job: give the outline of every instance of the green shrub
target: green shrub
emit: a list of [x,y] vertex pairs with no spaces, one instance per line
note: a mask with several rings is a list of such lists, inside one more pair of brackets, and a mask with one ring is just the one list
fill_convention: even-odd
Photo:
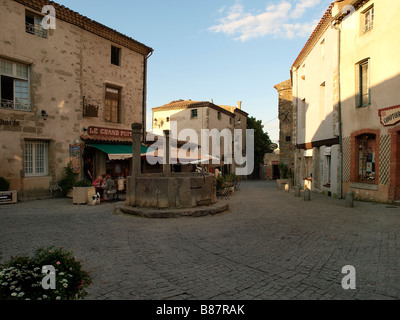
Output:
[[10,184],[5,178],[1,177],[0,178],[0,191],[7,191],[9,190]]
[[216,179],[216,188],[219,189],[223,188],[224,185],[226,181],[225,182],[225,178],[221,175],[218,175]]
[[287,179],[288,177],[289,169],[287,165],[282,162],[280,162],[279,167],[281,179]]
[[64,174],[63,178],[59,181],[59,185],[63,191],[64,195],[65,196],[68,192],[68,191],[72,189],[76,181],[76,176],[77,178],[78,174],[74,173],[72,168],[72,164],[70,161],[67,166],[67,167],[64,168]]
[[[82,269],[82,263],[76,259],[73,253],[62,248],[48,247],[50,248],[41,248],[37,250],[32,258],[24,256],[18,256],[13,258],[0,269],[0,300],[77,300],[82,299],[87,295],[86,288],[91,285],[91,278],[89,274]],[[43,266],[53,266],[56,270],[56,290],[49,289],[45,290],[42,286],[42,281],[45,275],[42,271]]]
[[74,184],[74,187],[91,187],[92,185],[92,183],[86,180],[82,180],[77,182]]

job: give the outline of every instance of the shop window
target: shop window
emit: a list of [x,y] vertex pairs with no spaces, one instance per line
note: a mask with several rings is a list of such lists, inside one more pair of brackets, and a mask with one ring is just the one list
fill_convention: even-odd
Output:
[[47,38],[47,30],[43,28],[42,24],[43,18],[43,16],[40,16],[30,12],[26,12],[25,17],[25,29],[27,33],[35,35],[42,38]]
[[26,141],[25,144],[24,164],[25,174],[26,177],[32,177],[47,176],[49,171],[48,168],[48,162],[49,164],[48,155],[49,143],[42,141]]
[[358,137],[357,141],[359,149],[358,174],[358,181],[360,182],[375,183],[376,157],[375,158],[376,146],[376,136],[372,134],[366,134]]
[[25,111],[31,111],[29,92],[29,66],[4,59],[0,59],[0,86],[1,104],[1,108],[18,110]]
[[356,78],[358,82],[357,85],[357,91],[356,95],[357,101],[357,107],[363,107],[367,106],[371,104],[371,100],[370,79],[370,58],[357,64],[356,69]]
[[113,46],[111,46],[111,62],[113,65],[120,66],[121,54],[121,49],[117,47]]
[[120,122],[120,89],[118,88],[108,86],[106,87],[105,106],[105,121],[107,122],[118,123]]

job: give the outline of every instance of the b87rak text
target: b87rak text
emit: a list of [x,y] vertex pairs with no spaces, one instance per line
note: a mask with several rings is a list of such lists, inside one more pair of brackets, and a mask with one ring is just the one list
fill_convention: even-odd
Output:
[[244,315],[244,305],[236,305],[238,306],[232,305],[201,305],[201,315]]

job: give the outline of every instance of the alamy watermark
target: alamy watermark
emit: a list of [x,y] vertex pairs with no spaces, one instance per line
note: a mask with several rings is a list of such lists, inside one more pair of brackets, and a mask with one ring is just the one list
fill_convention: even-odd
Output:
[[356,270],[354,266],[349,265],[342,267],[342,274],[346,274],[346,275],[342,280],[342,288],[345,290],[355,290],[356,288]]
[[[200,137],[194,129],[189,128],[181,130],[178,134],[177,121],[170,121],[170,141],[168,147],[165,139],[155,141],[155,135],[151,133],[147,134],[146,140],[154,142],[149,148],[150,151],[146,153],[147,162],[151,165],[160,164],[197,164],[230,165],[235,164],[235,175],[250,175],[254,169],[254,129],[245,129],[246,135],[244,143],[243,129],[225,129],[221,130],[215,129],[201,129]],[[179,148],[177,146],[177,141],[184,141],[187,143]],[[169,159],[167,159],[166,149],[169,148]]]
[[50,29],[56,29],[56,11],[53,5],[47,5],[42,8],[42,13],[47,15],[42,19],[42,20],[41,24],[43,29],[47,30]]
[[50,289],[55,290],[56,288],[56,271],[54,267],[50,265],[48,265],[42,267],[42,274],[46,274],[45,275],[42,280],[42,287],[44,290],[48,290]]

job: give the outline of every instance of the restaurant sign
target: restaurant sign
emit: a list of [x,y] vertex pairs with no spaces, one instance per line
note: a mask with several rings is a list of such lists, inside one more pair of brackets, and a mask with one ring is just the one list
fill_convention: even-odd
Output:
[[378,111],[381,123],[385,126],[391,126],[397,124],[400,120],[400,105],[396,106],[390,107],[389,108],[381,109]]
[[93,127],[89,127],[88,130],[88,134],[91,135],[101,136],[108,137],[121,138],[128,137],[126,138],[132,137],[132,131],[130,130],[113,129],[107,128]]

